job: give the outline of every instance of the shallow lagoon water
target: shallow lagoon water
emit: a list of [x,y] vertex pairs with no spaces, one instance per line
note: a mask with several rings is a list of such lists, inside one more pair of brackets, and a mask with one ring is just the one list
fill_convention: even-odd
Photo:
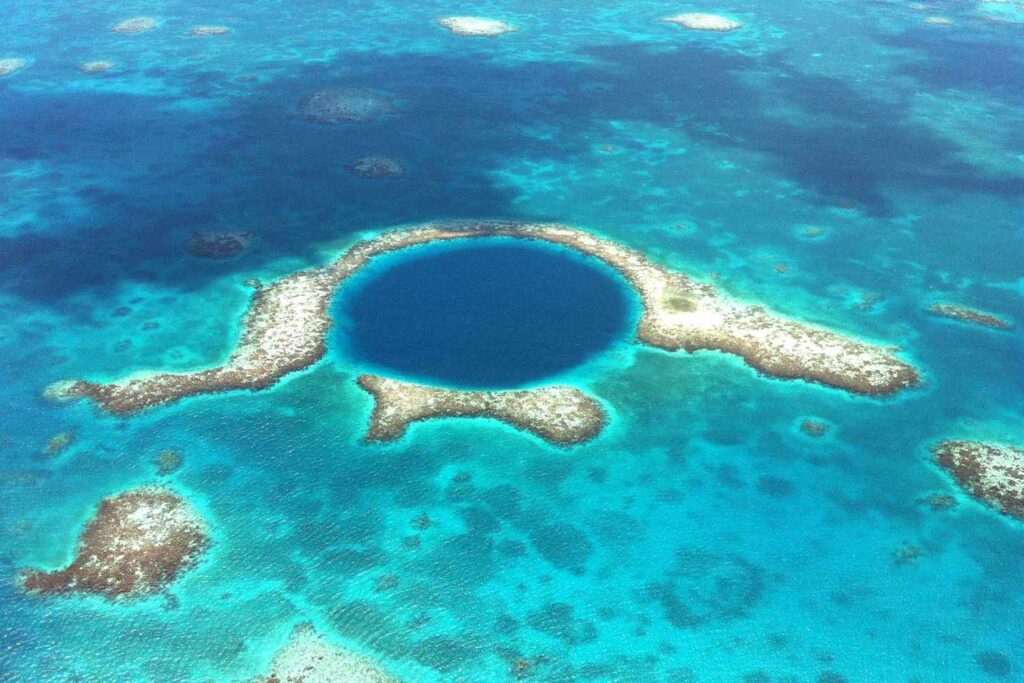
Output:
[[[310,619],[336,642],[376,656],[409,681],[512,680],[516,660],[529,659],[535,681],[1012,681],[1024,678],[1024,530],[965,497],[928,459],[928,443],[947,436],[1024,443],[1021,332],[999,333],[933,318],[923,308],[939,297],[1023,319],[1021,24],[1012,3],[936,3],[953,26],[929,26],[909,5],[760,1],[741,9],[670,4],[493,2],[480,10],[521,28],[496,40],[460,40],[433,23],[456,8],[440,3],[226,3],[216,6],[30,2],[6,7],[3,53],[28,58],[28,67],[0,81],[0,445],[0,678],[16,681],[242,680],[262,672],[294,623]],[[425,422],[387,448],[361,443],[371,402],[352,382],[360,367],[327,360],[265,392],[205,396],[124,420],[40,398],[42,387],[64,377],[113,378],[135,368],[190,369],[226,356],[251,292],[243,284],[323,263],[364,231],[443,217],[551,219],[592,230],[787,314],[902,346],[926,374],[925,387],[885,402],[758,376],[734,359],[710,353],[685,356],[620,346],[562,375],[607,403],[613,420],[603,437],[571,451],[554,448],[487,420]],[[20,566],[59,566],[68,560],[80,528],[101,496],[158,478],[153,460],[166,447],[181,450],[185,465],[167,480],[208,514],[216,534],[213,553],[164,597],[127,606],[75,598],[43,600],[22,595],[13,580]],[[305,123],[295,113],[303,95],[328,86],[367,89],[394,97],[399,112],[382,121],[329,127]],[[190,258],[184,242],[196,230],[249,230],[258,236],[253,250],[221,263]],[[655,19],[689,9],[732,13],[749,28],[726,35],[688,34]],[[403,159],[407,176],[395,181],[358,180],[344,166],[370,153]],[[145,11],[160,18],[154,31],[123,37],[108,27]],[[76,442],[56,459],[40,456],[49,436],[70,428]],[[936,491],[957,497],[956,510],[935,513],[920,501]],[[196,24],[229,24],[231,35],[198,39],[184,35]],[[823,440],[798,431],[807,416],[834,426]],[[101,75],[80,74],[78,64],[102,58],[117,65]],[[799,237],[807,224],[826,228],[820,240]],[[908,543],[922,550],[917,560],[896,561]],[[425,512],[434,523],[422,531],[413,522]]]

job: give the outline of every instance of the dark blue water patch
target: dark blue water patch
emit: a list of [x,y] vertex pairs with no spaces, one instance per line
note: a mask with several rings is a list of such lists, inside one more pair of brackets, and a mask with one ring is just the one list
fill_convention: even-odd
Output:
[[427,245],[384,257],[361,273],[340,292],[333,314],[338,322],[334,339],[340,352],[357,365],[390,375],[461,387],[507,388],[529,385],[564,372],[584,362],[629,336],[639,314],[636,294],[618,274],[603,264],[562,247],[497,238],[469,243]]

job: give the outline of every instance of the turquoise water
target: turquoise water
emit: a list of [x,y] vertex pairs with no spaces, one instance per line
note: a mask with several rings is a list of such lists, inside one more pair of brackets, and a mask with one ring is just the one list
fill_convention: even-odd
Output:
[[[1024,14],[1014,4],[936,2],[920,13],[907,4],[761,1],[737,7],[624,2],[353,3],[51,3],[31,0],[5,5],[0,55],[31,60],[0,86],[0,681],[235,681],[262,673],[294,624],[310,619],[333,641],[378,658],[408,681],[505,681],[522,658],[539,681],[1024,681],[1024,528],[970,501],[929,461],[928,445],[945,436],[1024,443],[1024,238]],[[721,353],[669,354],[619,343],[558,376],[597,396],[611,412],[610,427],[593,443],[561,450],[493,421],[446,420],[414,425],[406,438],[387,446],[362,443],[371,399],[353,383],[362,366],[339,353],[263,392],[209,395],[122,419],[41,398],[43,386],[65,377],[114,378],[136,368],[194,369],[227,356],[250,295],[245,279],[270,279],[330,260],[365,231],[452,217],[552,220],[594,231],[746,299],[798,318],[902,347],[926,378],[924,387],[881,402],[802,383],[767,379]],[[171,447],[183,453],[184,467],[163,480],[188,496],[211,520],[215,549],[164,596],[125,605],[93,599],[24,597],[14,581],[19,567],[64,565],[98,499],[156,479],[155,455]],[[294,109],[304,94],[327,86],[366,89],[393,97],[399,111],[373,123],[327,126],[304,123]],[[197,260],[184,249],[190,233],[209,230],[253,232],[253,249],[227,261]],[[433,24],[437,17],[463,12],[502,18],[521,29],[495,40],[458,39]],[[938,300],[975,306],[1016,320],[1018,329],[1002,333],[934,318],[924,308]],[[655,21],[664,15],[701,10],[730,14],[747,25],[732,34],[697,34]],[[373,153],[401,160],[407,172],[400,180],[364,180],[345,172],[350,161]],[[135,36],[110,33],[112,23],[140,13],[159,17],[158,28]],[[41,455],[49,436],[73,429],[76,442],[54,459]],[[214,23],[233,27],[226,37],[188,38],[189,26]],[[937,513],[921,502],[932,492],[956,495],[958,508]],[[77,65],[98,58],[117,63],[108,73],[84,76]],[[809,416],[832,425],[821,440],[799,432]],[[896,561],[908,543],[922,551],[915,561]],[[949,17],[951,27],[924,24],[931,14]],[[424,512],[434,523],[423,531],[413,522]]]

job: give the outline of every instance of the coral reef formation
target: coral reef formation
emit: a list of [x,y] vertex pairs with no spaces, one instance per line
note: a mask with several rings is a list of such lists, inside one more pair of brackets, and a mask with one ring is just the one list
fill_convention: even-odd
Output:
[[157,21],[155,18],[143,16],[126,19],[116,24],[112,28],[113,31],[119,33],[137,33],[147,31],[156,27]]
[[553,386],[517,391],[467,391],[442,389],[399,381],[375,375],[361,375],[357,383],[374,397],[375,405],[366,439],[373,441],[387,441],[397,439],[405,433],[410,423],[440,417],[489,417],[536,434],[549,442],[566,445],[582,443],[596,436],[607,421],[606,413],[599,403],[575,387]]
[[4,58],[0,60],[0,77],[8,76],[24,68],[27,64],[27,60],[20,58]]
[[114,64],[113,62],[102,60],[83,62],[79,67],[80,72],[87,74],[92,74],[101,73],[113,68]]
[[1001,330],[1009,330],[1014,326],[1008,321],[990,313],[954,304],[940,302],[932,304],[928,309],[931,314],[963,322],[970,323]]
[[384,95],[364,90],[345,88],[328,88],[308,94],[301,99],[298,106],[299,115],[306,120],[314,123],[325,124],[350,123],[365,123],[395,112],[397,109],[392,99]]
[[823,437],[828,431],[828,425],[818,420],[807,419],[802,422],[800,426],[801,431],[808,436],[817,437]]
[[951,474],[967,493],[1007,515],[1024,521],[1024,449],[1005,445],[963,440],[948,440],[940,443],[933,448],[933,454],[939,465]]
[[332,323],[327,308],[339,285],[375,257],[419,244],[482,237],[509,237],[538,240],[562,245],[599,259],[618,271],[639,293],[643,310],[636,334],[639,343],[670,351],[715,350],[739,356],[749,365],[768,376],[814,382],[859,394],[885,396],[920,383],[916,368],[898,358],[894,348],[874,345],[774,314],[757,305],[750,305],[726,296],[713,287],[656,264],[638,252],[580,230],[559,225],[492,222],[451,222],[390,231],[356,244],[328,266],[295,273],[255,291],[249,308],[243,318],[241,339],[225,364],[189,373],[139,373],[107,384],[72,379],[49,386],[45,395],[58,401],[88,396],[109,412],[125,414],[189,396],[233,389],[260,389],[269,387],[285,375],[309,367],[325,354],[325,337]]
[[493,37],[516,31],[515,27],[503,21],[481,17],[467,16],[453,16],[439,19],[438,23],[449,30],[453,35],[473,37]]
[[180,453],[175,450],[164,450],[159,453],[154,461],[157,467],[157,473],[161,476],[167,476],[178,470],[182,466],[183,459]]
[[252,241],[253,234],[249,232],[233,232],[208,231],[193,233],[186,242],[186,249],[192,255],[199,258],[214,259],[223,259],[235,256],[248,249]]
[[206,522],[188,502],[169,489],[149,485],[103,499],[94,517],[89,521],[80,537],[76,554],[70,565],[63,569],[51,571],[33,569],[25,570],[20,578],[26,592],[44,594],[78,593],[95,594],[111,599],[139,597],[160,592],[184,572],[192,568],[210,545]]
[[298,625],[291,633],[289,640],[275,655],[268,674],[254,679],[252,683],[398,683],[398,679],[391,675],[377,662],[332,644],[316,631],[312,624],[307,623]]
[[188,30],[188,35],[197,37],[214,36],[224,35],[230,33],[231,29],[225,26],[215,25],[199,25]]
[[345,167],[348,172],[357,177],[368,179],[385,179],[402,177],[405,172],[403,165],[397,160],[381,156],[371,155],[354,160]]
[[664,18],[662,21],[683,27],[692,30],[719,32],[727,32],[736,30],[742,27],[742,23],[719,15],[699,12],[690,12]]
[[47,457],[54,457],[62,453],[74,443],[75,437],[74,431],[66,430],[54,435],[48,440],[46,445],[43,450],[43,454]]

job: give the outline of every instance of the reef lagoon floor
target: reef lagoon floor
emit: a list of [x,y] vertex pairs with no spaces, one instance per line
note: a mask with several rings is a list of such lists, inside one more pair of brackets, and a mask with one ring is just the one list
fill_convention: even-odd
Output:
[[844,3],[761,1],[742,6],[626,2],[352,3],[46,3],[31,0],[6,7],[0,53],[0,682],[21,681],[667,682],[1024,681],[1024,123],[1024,10],[1014,2]]

